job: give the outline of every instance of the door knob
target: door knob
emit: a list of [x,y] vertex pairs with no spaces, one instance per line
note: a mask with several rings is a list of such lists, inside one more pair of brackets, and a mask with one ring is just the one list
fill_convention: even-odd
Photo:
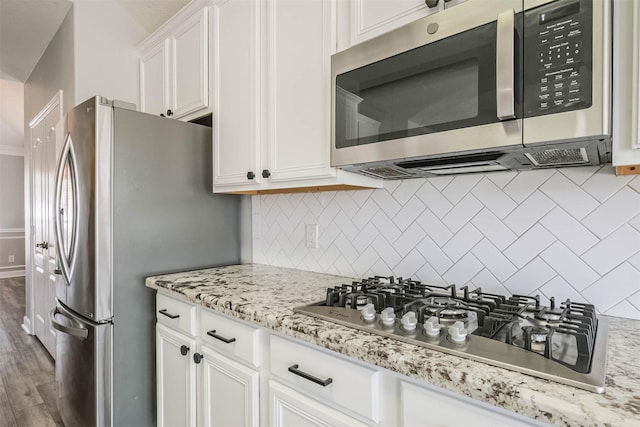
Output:
[[40,243],[36,243],[36,245],[35,246],[39,248],[45,249],[45,250],[49,248],[49,246],[48,242],[44,241]]

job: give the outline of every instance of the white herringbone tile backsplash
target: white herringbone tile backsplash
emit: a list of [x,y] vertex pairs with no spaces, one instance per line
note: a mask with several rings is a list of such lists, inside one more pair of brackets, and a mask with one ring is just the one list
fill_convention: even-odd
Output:
[[[533,171],[477,174],[385,182],[383,189],[371,190],[253,196],[253,262],[360,278],[376,275],[392,275],[415,278],[427,283],[468,285],[503,294],[538,294],[544,299],[554,296],[558,299],[591,302],[603,314],[640,319],[640,176],[615,176],[611,166]],[[307,248],[305,240],[306,224],[318,224],[319,248]]]

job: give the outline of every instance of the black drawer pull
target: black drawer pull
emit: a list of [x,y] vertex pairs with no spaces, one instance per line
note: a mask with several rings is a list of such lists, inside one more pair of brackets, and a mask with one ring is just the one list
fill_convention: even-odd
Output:
[[177,314],[175,315],[171,314],[167,312],[167,309],[161,309],[163,310],[159,310],[159,313],[172,319],[175,319],[180,317],[181,316]]
[[216,330],[210,330],[212,331],[208,331],[207,334],[208,335],[219,340],[224,342],[228,344],[231,343],[235,342],[237,340],[234,338],[226,338],[216,334]]
[[300,365],[294,364],[288,368],[288,371],[304,378],[311,381],[324,387],[332,383],[332,378],[328,378],[323,380],[313,376],[298,369]]

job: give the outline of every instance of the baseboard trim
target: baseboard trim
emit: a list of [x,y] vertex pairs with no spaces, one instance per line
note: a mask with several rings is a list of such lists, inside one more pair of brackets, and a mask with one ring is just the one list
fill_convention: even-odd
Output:
[[31,330],[31,323],[30,319],[26,316],[23,317],[23,322],[21,326],[22,328],[27,334],[32,335]]
[[25,277],[26,273],[26,272],[23,268],[22,270],[6,271],[4,272],[0,271],[0,279],[12,278],[19,277]]

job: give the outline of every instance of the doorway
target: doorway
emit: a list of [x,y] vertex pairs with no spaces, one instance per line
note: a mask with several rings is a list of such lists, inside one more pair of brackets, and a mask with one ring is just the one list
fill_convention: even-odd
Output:
[[55,273],[57,263],[54,232],[54,211],[55,177],[58,157],[62,144],[62,91],[59,91],[53,98],[29,123],[30,133],[30,190],[31,198],[30,245],[29,249],[31,262],[26,274],[30,275],[31,292],[27,294],[31,299],[31,331],[43,344],[51,356],[55,358],[55,332],[49,319],[49,314],[55,307],[55,290],[58,277]]

